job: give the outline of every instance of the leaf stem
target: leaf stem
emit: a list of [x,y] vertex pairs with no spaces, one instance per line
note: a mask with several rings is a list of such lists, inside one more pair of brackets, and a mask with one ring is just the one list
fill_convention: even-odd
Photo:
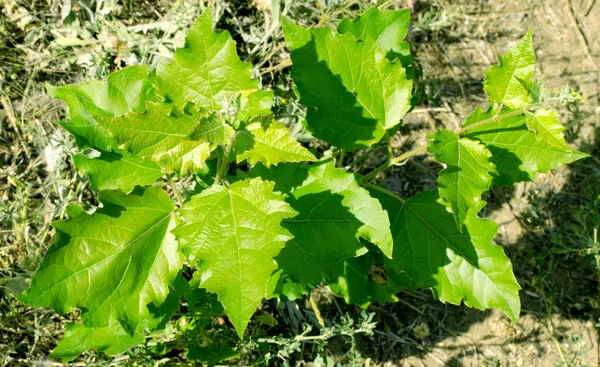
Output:
[[505,114],[499,115],[495,115],[495,116],[478,122],[468,126],[464,127],[457,132],[458,135],[462,134],[468,131],[493,122],[497,122],[506,118],[519,115],[525,112],[527,110],[523,108]]
[[368,147],[362,155],[357,158],[352,162],[345,166],[344,168],[345,172],[366,158],[374,151],[379,149],[381,147],[378,145],[375,145]]
[[394,198],[399,201],[403,204],[406,204],[406,200],[405,200],[398,195],[388,190],[376,185],[368,183],[364,182],[366,183],[362,183],[362,185],[366,186],[375,190],[383,193],[389,196]]
[[173,190],[176,197],[179,205],[180,207],[183,205],[183,201],[180,193],[171,175],[168,175],[168,180],[170,185]]
[[[420,147],[404,153],[398,157],[389,159],[382,165],[378,167],[363,177],[360,181],[361,183],[369,180],[377,176],[376,175],[394,165],[400,165],[409,158],[427,150],[427,145]],[[502,115],[498,115],[502,107],[500,104],[500,108],[495,116],[478,122],[468,126],[464,127],[456,132],[459,135],[471,130],[487,124],[500,121],[504,119],[524,113],[527,109],[523,108]],[[390,148],[389,141],[389,135],[388,138],[388,144]]]
[[343,149],[341,149],[340,152],[340,154],[337,160],[336,165],[337,167],[341,167],[343,164],[343,162],[345,154],[345,150]]
[[217,166],[217,173],[213,185],[215,185],[219,184],[220,180],[225,178],[229,164],[229,155],[232,148],[232,142],[230,142],[226,147],[222,148],[223,150],[223,156],[218,165]]
[[365,182],[377,176],[381,172],[385,170],[394,165],[400,165],[409,158],[422,152],[427,149],[427,145],[420,147],[404,153],[396,158],[391,159],[387,161],[382,165],[376,168],[365,176],[363,176],[360,182]]

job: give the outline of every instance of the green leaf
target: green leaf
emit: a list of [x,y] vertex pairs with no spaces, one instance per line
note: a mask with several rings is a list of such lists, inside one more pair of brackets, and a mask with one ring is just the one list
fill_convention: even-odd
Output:
[[464,223],[464,230],[460,232],[451,213],[439,200],[438,191],[425,191],[404,202],[382,193],[376,194],[390,215],[391,227],[394,238],[394,247],[393,260],[385,260],[388,267],[399,273],[405,271],[410,289],[423,288],[431,288],[440,301],[460,305],[463,300],[465,305],[479,309],[498,308],[509,316],[515,322],[519,319],[520,303],[518,292],[520,288],[514,276],[510,260],[504,253],[502,247],[490,243],[497,232],[497,225],[492,221],[478,218],[476,214],[485,203],[481,200],[476,209],[470,211]]
[[386,269],[384,256],[371,251],[364,255],[325,266],[325,278],[333,293],[341,296],[350,304],[355,304],[362,308],[366,308],[371,302],[394,302],[398,300],[395,294],[399,292],[404,288],[406,281],[401,279],[393,270]]
[[173,283],[182,263],[176,240],[169,232],[175,225],[173,203],[160,187],[152,187],[145,190],[136,190],[128,195],[118,191],[101,191],[97,199],[102,205],[92,214],[81,213],[65,221],[56,221],[53,225],[57,232],[56,239],[49,249],[31,282],[29,289],[18,297],[23,302],[33,306],[48,306],[63,314],[77,308],[82,309],[82,321],[89,328],[108,327],[118,322],[131,336],[149,314],[148,303],[159,305],[167,298],[169,285]]
[[[240,106],[234,119],[234,123],[250,121],[252,118],[270,115],[273,101],[273,91],[255,90],[246,96],[247,93],[242,94]],[[239,128],[236,123],[236,128]]]
[[384,135],[387,130],[397,125],[410,107],[412,82],[407,79],[405,70],[399,61],[389,61],[375,40],[369,37],[359,41],[351,33],[343,34],[336,33],[327,28],[318,28],[306,29],[295,25],[285,18],[283,24],[287,46],[291,48],[291,58],[293,62],[292,75],[302,103],[308,107],[306,123],[308,131],[316,137],[329,142],[337,147],[352,151],[378,142]]
[[535,134],[538,141],[543,140],[550,145],[561,149],[570,150],[566,142],[562,132],[565,128],[561,123],[557,115],[552,110],[546,109],[540,109],[533,113],[527,113],[526,123],[529,130]]
[[454,215],[458,228],[461,229],[469,211],[479,202],[483,193],[490,189],[492,182],[491,172],[495,172],[495,166],[489,161],[492,155],[484,145],[477,141],[459,137],[456,133],[446,130],[440,130],[428,136],[432,141],[428,147],[428,151],[433,154],[438,162],[445,164],[445,168],[440,172],[438,180],[438,188],[440,196],[448,201]]
[[179,308],[182,295],[191,290],[188,283],[182,276],[178,274],[165,300],[157,307],[153,302],[148,305],[150,313],[137,327],[132,336],[118,323],[114,323],[108,326],[91,328],[81,324],[69,323],[63,338],[50,356],[57,358],[62,358],[65,363],[72,360],[87,350],[91,349],[111,355],[118,355],[137,345],[145,343],[145,329],[153,330],[162,329]]
[[186,351],[186,357],[191,360],[198,360],[206,363],[211,366],[218,364],[223,361],[225,361],[236,358],[239,358],[239,353],[234,349],[230,346],[226,345],[210,344],[209,346],[205,347],[198,345],[192,345],[187,346]]
[[588,156],[587,154],[568,148],[561,148],[550,144],[544,139],[540,140],[534,132],[530,131],[527,125],[527,117],[523,114],[502,118],[506,114],[513,114],[517,112],[505,108],[498,114],[498,106],[491,106],[487,112],[478,107],[466,120],[465,127],[498,115],[499,123],[487,124],[469,130],[461,135],[464,137],[482,142],[492,154],[491,162],[494,164],[499,175],[494,178],[493,183],[497,185],[505,185],[509,186],[517,182],[526,181],[534,181],[536,173],[543,173]]
[[65,364],[74,359],[87,350],[91,349],[111,355],[118,355],[140,344],[144,343],[145,339],[143,334],[143,330],[136,330],[133,336],[129,335],[123,327],[117,323],[111,326],[95,328],[89,328],[82,324],[68,323],[64,336],[50,356],[54,358],[61,358]]
[[247,118],[251,115],[264,115],[270,113],[270,103],[265,96],[273,96],[270,91],[259,91],[259,80],[251,78],[252,67],[250,63],[241,62],[236,51],[236,45],[228,31],[213,31],[212,17],[210,9],[206,9],[188,32],[184,48],[178,49],[170,62],[158,65],[156,75],[159,93],[168,100],[173,102],[179,109],[183,109],[187,103],[191,102],[202,108],[212,111],[220,111],[228,106],[236,93],[241,93],[248,96],[247,107],[241,111],[239,118]]
[[195,196],[181,208],[180,213],[186,224],[178,227],[173,232],[182,243],[182,250],[189,258],[201,260],[205,269],[200,286],[217,294],[238,334],[242,338],[249,320],[266,293],[266,289],[273,272],[277,266],[273,259],[291,237],[288,231],[280,226],[282,219],[292,217],[297,214],[283,199],[280,195],[273,193],[273,183],[255,179],[233,183],[230,187],[214,186]]
[[89,176],[92,190],[104,190],[119,189],[125,192],[131,191],[136,185],[143,186],[150,185],[163,175],[159,167],[155,164],[151,162],[146,162],[138,158],[131,156],[125,152],[120,153],[101,151],[97,157],[91,158],[82,153],[77,154],[73,156],[73,162],[77,168]]
[[[139,157],[147,161],[152,161],[159,165],[165,173],[178,172],[184,172],[188,169],[194,170],[201,167],[213,149],[209,141],[203,139],[202,135],[209,137],[222,136],[227,129],[221,128],[222,124],[219,123],[217,128],[210,133],[203,134],[202,125],[206,124],[210,131],[214,126],[214,117],[204,116],[202,112],[191,115],[186,113],[178,114],[173,111],[167,115],[164,106],[158,103],[148,102],[146,111],[142,113],[135,112],[119,116],[106,118],[98,116],[97,120],[114,138],[121,146],[134,156]],[[195,140],[190,136],[196,129],[200,129],[199,135],[201,139]]]
[[300,214],[294,218],[284,220],[283,224],[295,237],[289,241],[276,259],[281,269],[292,277],[295,282],[317,284],[322,280],[323,273],[322,269],[325,265],[364,254],[367,250],[360,241],[361,238],[371,242],[380,248],[387,256],[391,256],[393,242],[389,228],[389,219],[378,201],[372,198],[367,191],[359,186],[354,175],[337,168],[330,162],[320,162],[311,166],[302,166],[295,164],[281,164],[269,170],[263,169],[253,170],[250,175],[260,174],[262,178],[276,182],[275,189],[290,193],[287,201]]
[[112,137],[95,121],[94,116],[112,116],[119,115],[134,111],[139,112],[144,111],[146,101],[155,100],[153,85],[146,66],[133,65],[111,74],[106,82],[91,80],[87,82],[59,87],[55,87],[48,84],[46,86],[49,95],[54,98],[59,98],[65,101],[69,107],[71,117],[70,121],[61,121],[61,125],[75,137],[79,146],[83,148],[92,147],[107,151],[117,147]]
[[485,72],[484,89],[488,95],[491,102],[502,103],[508,107],[516,109],[530,105],[533,101],[533,97],[529,91],[535,89],[535,84],[532,80],[535,70],[535,56],[533,48],[532,32],[530,30],[520,42],[514,47],[509,49],[504,56],[499,57],[500,64],[492,67],[491,69]]
[[411,16],[411,10],[407,8],[398,10],[380,10],[376,7],[371,7],[353,20],[347,19],[342,20],[337,28],[338,32],[342,34],[349,33],[353,35],[357,40],[363,40],[369,37],[376,40],[381,49],[388,52],[388,59],[392,60],[398,56],[405,67],[414,60],[410,53],[410,46],[405,40],[407,35]]
[[234,150],[236,153],[237,164],[247,159],[249,164],[263,163],[266,167],[282,162],[291,162],[316,161],[315,157],[289,134],[289,130],[282,123],[273,121],[268,126],[264,126],[261,122],[256,122],[249,125],[243,130],[239,131],[234,144]]
[[303,298],[302,297],[310,292],[309,287],[299,283],[294,282],[289,275],[284,273],[282,269],[278,269],[273,273],[267,288],[265,299],[277,298],[283,296],[290,301]]

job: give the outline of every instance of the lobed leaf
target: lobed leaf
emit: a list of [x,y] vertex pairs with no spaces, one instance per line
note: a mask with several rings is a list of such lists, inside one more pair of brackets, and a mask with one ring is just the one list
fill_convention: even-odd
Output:
[[306,122],[306,127],[312,135],[329,142],[337,147],[351,151],[376,143],[383,137],[387,130],[397,125],[410,107],[412,83],[406,76],[406,72],[399,61],[389,61],[377,42],[369,36],[359,41],[350,33],[342,34],[336,33],[326,28],[316,28],[308,29],[297,26],[284,18],[283,27],[287,45],[292,49],[291,56],[293,64],[292,75],[302,103],[308,107]]
[[236,182],[229,187],[213,186],[194,197],[182,206],[180,213],[186,224],[177,227],[173,232],[181,242],[183,251],[189,258],[202,261],[203,267],[206,271],[202,274],[200,286],[217,294],[238,334],[242,338],[248,322],[265,295],[271,275],[277,266],[273,259],[291,237],[290,233],[280,226],[282,219],[292,217],[297,214],[283,199],[280,195],[273,193],[273,183],[255,179]]
[[[497,124],[487,124],[471,129],[461,135],[467,138],[479,141],[485,145],[492,154],[491,161],[495,166],[498,174],[493,180],[495,184],[508,186],[520,181],[534,181],[536,173],[543,173],[588,156],[589,155],[567,147],[562,147],[548,143],[546,139],[542,139],[527,126],[527,117],[524,113],[500,119]],[[496,116],[501,117],[506,114],[512,114],[516,112],[505,107],[500,113],[497,106],[492,106],[486,111],[479,108],[470,115],[465,122],[465,127]]]
[[202,108],[212,111],[220,111],[227,108],[236,94],[240,93],[246,96],[246,108],[242,110],[239,118],[248,118],[249,116],[268,115],[270,111],[272,96],[271,91],[260,91],[258,80],[251,78],[252,67],[250,63],[242,62],[237,55],[235,43],[228,31],[213,31],[212,16],[210,8],[203,12],[194,25],[190,28],[186,37],[185,47],[178,49],[170,62],[158,66],[156,72],[156,79],[159,87],[158,93],[166,99],[182,110],[190,102]]
[[353,20],[347,19],[342,20],[337,28],[339,34],[350,33],[358,40],[363,40],[369,37],[377,41],[381,49],[387,52],[388,59],[400,58],[399,59],[408,71],[408,65],[414,61],[410,51],[410,45],[405,40],[408,33],[409,25],[411,18],[411,10],[407,8],[398,10],[380,10],[376,7],[371,7]]
[[101,191],[98,198],[102,206],[91,215],[81,212],[69,220],[54,222],[53,226],[57,232],[56,239],[47,252],[28,289],[18,297],[23,302],[32,306],[48,306],[60,313],[70,312],[75,308],[82,310],[82,322],[89,328],[103,328],[119,323],[131,337],[150,314],[148,304],[160,305],[167,297],[169,285],[173,283],[182,263],[176,240],[169,232],[175,225],[173,214],[174,208],[172,201],[158,186],[143,190],[139,190],[127,195],[119,191]]
[[535,70],[535,55],[533,49],[532,31],[530,30],[516,46],[508,50],[505,55],[499,58],[500,64],[492,67],[491,69],[485,72],[484,89],[488,96],[490,101],[494,103],[502,103],[511,108],[516,109],[530,105],[533,101],[534,97],[529,90],[536,90],[535,84],[532,80]]
[[325,265],[364,254],[367,250],[360,241],[361,238],[371,242],[380,248],[387,256],[391,256],[393,242],[389,228],[389,220],[378,201],[372,198],[367,191],[359,186],[354,175],[336,168],[332,162],[320,162],[312,166],[303,166],[296,164],[281,164],[269,170],[258,168],[249,175],[259,175],[264,179],[276,182],[275,189],[290,193],[286,201],[300,214],[292,219],[283,220],[283,226],[291,232],[294,238],[288,242],[276,259],[279,266],[285,273],[290,275],[294,282],[316,284],[321,282]]
[[546,109],[540,109],[532,113],[527,113],[526,123],[529,130],[535,134],[538,141],[543,140],[550,145],[563,149],[570,150],[562,133],[565,128],[560,122],[559,118],[552,110]]
[[459,305],[464,301],[465,305],[480,309],[497,308],[509,316],[515,323],[518,319],[520,310],[520,302],[518,294],[520,287],[515,278],[510,260],[504,253],[502,247],[490,244],[497,231],[497,225],[492,221],[478,218],[476,214],[485,203],[480,201],[477,208],[469,212],[465,220],[463,232],[459,231],[453,216],[439,200],[438,191],[425,191],[404,202],[380,193],[375,194],[390,215],[391,227],[394,238],[394,251],[392,260],[386,260],[387,267],[399,273],[406,273],[408,286],[412,289],[421,288],[430,288],[441,301]]
[[152,162],[147,162],[139,158],[133,157],[125,152],[120,153],[114,152],[101,151],[97,157],[89,157],[83,153],[79,153],[73,156],[73,162],[77,168],[89,176],[91,189],[96,190],[106,190],[119,189],[125,192],[130,192],[136,186],[146,186],[150,185],[160,178],[163,174],[158,166]]
[[386,269],[384,256],[371,251],[358,257],[327,265],[324,269],[325,277],[326,281],[333,293],[343,297],[348,304],[355,304],[362,308],[366,308],[373,302],[395,302],[399,299],[394,295],[400,291],[405,287],[406,282],[392,270]]
[[316,161],[315,156],[311,153],[289,134],[289,129],[279,122],[272,122],[266,126],[260,122],[256,122],[247,126],[237,134],[233,147],[236,154],[237,164],[247,159],[249,164],[263,163],[266,167],[283,162],[291,162]]
[[493,181],[490,173],[495,172],[495,166],[489,161],[492,155],[484,145],[477,141],[459,137],[456,133],[446,130],[439,130],[427,137],[432,140],[428,147],[428,151],[433,154],[438,162],[445,164],[445,168],[440,172],[438,180],[438,190],[441,197],[448,201],[453,213],[458,227],[461,230],[469,211],[480,201],[482,194],[489,190]]
[[119,115],[134,111],[141,112],[145,111],[145,101],[155,100],[152,79],[148,74],[147,67],[142,65],[133,65],[111,74],[106,82],[91,80],[87,82],[57,87],[46,84],[48,94],[52,97],[64,100],[69,107],[71,119],[67,121],[62,121],[61,125],[74,136],[78,145],[83,148],[97,148],[107,151],[117,147],[113,139],[96,121],[94,116],[112,116]]
[[204,116],[201,111],[192,115],[186,113],[178,114],[173,111],[168,115],[164,106],[158,103],[148,102],[146,111],[142,113],[134,112],[114,117],[97,117],[98,122],[109,132],[122,148],[134,156],[145,160],[154,162],[160,166],[165,173],[178,172],[184,172],[189,168],[194,169],[199,168],[209,156],[212,149],[210,142],[203,139],[193,140],[190,136],[196,129],[200,129],[205,124],[212,128],[211,122],[213,118]]
[[71,361],[84,352],[91,349],[111,355],[117,355],[123,353],[137,345],[144,343],[145,339],[143,332],[143,328],[138,328],[132,336],[118,323],[110,326],[94,328],[89,328],[82,324],[68,323],[63,338],[50,356],[54,358],[61,358],[64,363]]

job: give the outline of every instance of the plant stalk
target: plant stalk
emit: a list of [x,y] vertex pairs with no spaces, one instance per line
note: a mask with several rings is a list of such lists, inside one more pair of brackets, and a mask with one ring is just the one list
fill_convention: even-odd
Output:
[[[376,175],[394,165],[399,165],[411,157],[426,151],[428,145],[423,146],[404,153],[396,158],[390,159],[366,175],[360,180],[361,184],[377,176]],[[455,132],[459,135],[471,130],[493,122],[497,122],[510,117],[519,115],[525,112],[527,110],[523,108],[501,115],[497,115],[491,118],[486,119],[465,127]],[[389,136],[388,141],[389,143]]]
[[178,203],[180,207],[183,205],[183,201],[180,193],[171,175],[169,175],[168,178],[169,183],[172,188],[177,199]]

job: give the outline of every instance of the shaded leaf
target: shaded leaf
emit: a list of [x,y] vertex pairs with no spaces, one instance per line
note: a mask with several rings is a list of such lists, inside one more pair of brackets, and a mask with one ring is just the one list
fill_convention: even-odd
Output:
[[392,260],[386,260],[386,265],[398,273],[406,273],[409,288],[430,288],[441,301],[459,305],[464,301],[465,305],[479,309],[498,308],[510,317],[515,323],[518,319],[520,310],[520,302],[518,294],[520,287],[514,276],[511,263],[501,247],[490,243],[497,232],[497,226],[493,221],[477,218],[476,214],[485,203],[481,201],[476,209],[470,212],[465,219],[463,233],[459,231],[453,216],[444,205],[440,203],[437,191],[425,191],[404,202],[382,193],[374,193],[390,215],[391,226],[394,237],[394,252]]
[[401,279],[394,271],[386,268],[385,263],[384,256],[371,251],[359,257],[353,258],[325,266],[325,278],[333,293],[343,297],[348,304],[355,304],[365,309],[371,302],[394,302],[398,300],[395,294],[401,291],[406,286],[406,280]]
[[393,242],[389,228],[389,220],[378,201],[369,196],[369,192],[359,186],[354,175],[337,168],[330,162],[319,162],[311,166],[304,166],[297,164],[281,164],[270,169],[259,168],[250,172],[250,176],[260,174],[263,179],[275,182],[275,189],[290,193],[287,202],[300,214],[292,219],[285,219],[283,225],[296,237],[287,243],[284,249],[276,259],[281,269],[292,277],[295,282],[318,284],[322,278],[322,269],[325,265],[363,254],[367,251],[360,241],[361,238],[371,242],[380,248],[387,256],[391,255]]
[[111,355],[118,355],[140,344],[144,343],[145,339],[143,332],[143,328],[138,328],[133,336],[129,335],[121,325],[116,323],[111,326],[92,328],[87,327],[82,324],[68,323],[66,329],[64,336],[50,356],[54,358],[61,358],[64,363],[71,361],[87,350],[94,350]]
[[397,125],[410,106],[412,83],[406,76],[406,72],[399,61],[390,62],[375,40],[369,37],[359,41],[350,33],[340,34],[325,28],[306,29],[293,24],[284,18],[283,27],[287,45],[292,49],[291,56],[293,64],[292,75],[302,103],[308,107],[306,122],[306,127],[312,135],[329,142],[337,147],[352,151],[378,142],[384,135],[387,130]]
[[125,152],[121,154],[114,152],[101,151],[97,157],[91,158],[82,153],[77,154],[73,156],[73,161],[76,167],[83,172],[88,175],[91,183],[91,189],[96,190],[102,190],[119,189],[125,192],[131,191],[136,185],[143,186],[150,185],[163,175],[159,167],[155,164],[151,162],[146,162],[137,157],[132,157]]

